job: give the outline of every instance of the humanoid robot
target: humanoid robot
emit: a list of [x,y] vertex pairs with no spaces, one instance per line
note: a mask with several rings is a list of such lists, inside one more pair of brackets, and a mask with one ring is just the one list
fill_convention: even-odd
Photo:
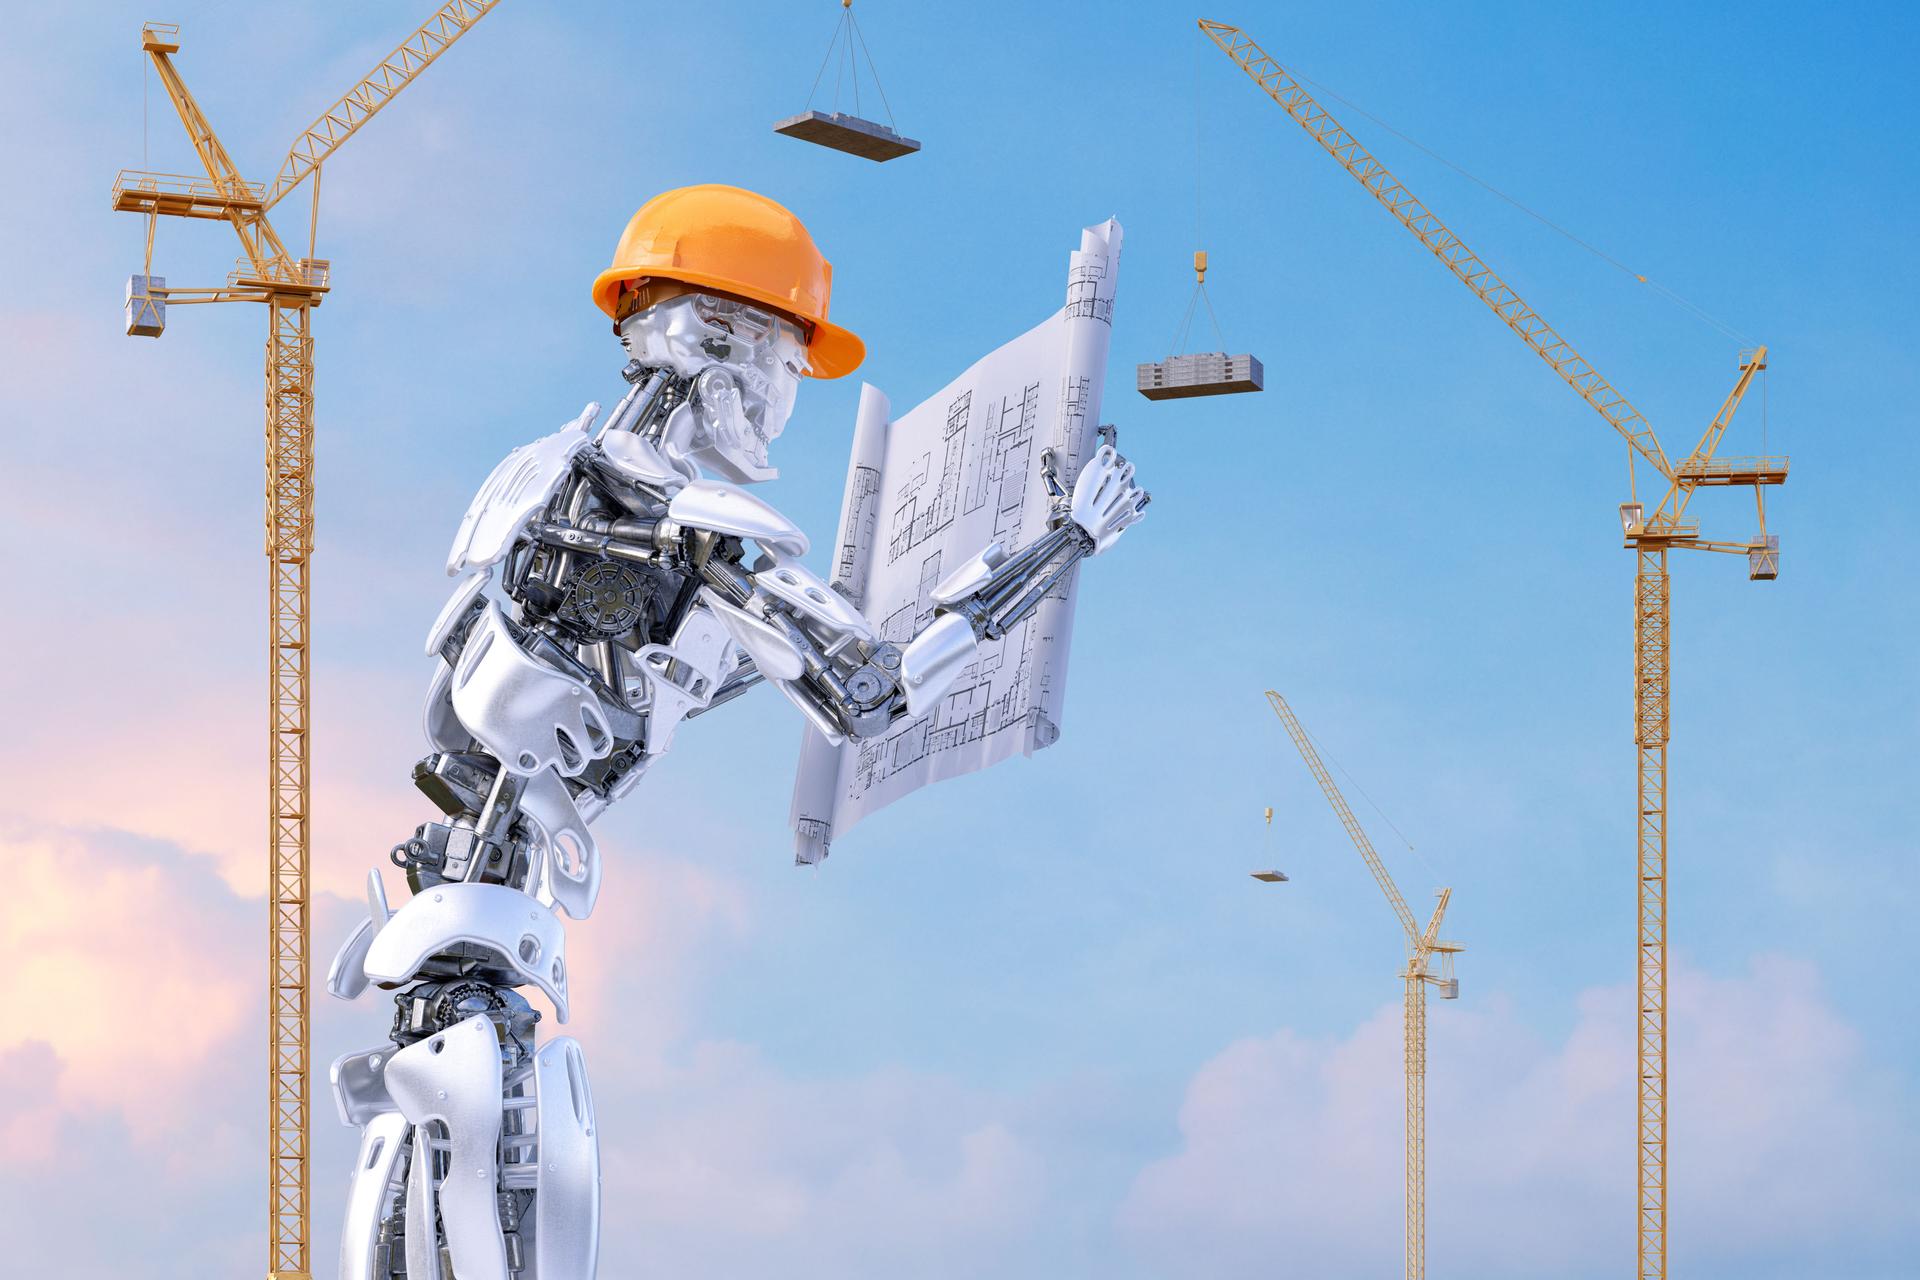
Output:
[[329,991],[350,1000],[372,985],[393,993],[391,1041],[335,1061],[330,1074],[341,1118],[362,1131],[343,1227],[341,1280],[591,1280],[597,1264],[600,1169],[593,1106],[581,1048],[570,1036],[537,1041],[539,1015],[519,989],[538,988],[564,1024],[571,995],[560,915],[585,920],[600,888],[600,856],[588,824],[633,788],[683,724],[762,682],[772,684],[830,741],[869,736],[932,706],[988,639],[1023,620],[1079,560],[1107,549],[1148,502],[1109,439],[1069,486],[1044,467],[1055,501],[1048,529],[1015,554],[989,545],[935,588],[936,618],[904,647],[890,643],[840,594],[800,563],[809,542],[793,524],[741,486],[773,477],[766,450],[785,425],[801,379],[849,374],[865,356],[859,338],[828,320],[831,269],[800,222],[774,201],[734,187],[700,186],[664,193],[637,211],[593,293],[626,350],[629,392],[603,424],[595,404],[558,432],[513,451],[486,480],[457,530],[447,568],[462,579],[431,629],[425,651],[437,661],[424,718],[431,751],[413,767],[414,783],[442,812],[391,852],[413,896],[392,909],[378,868],[368,874],[369,914],[340,949],[328,974]]

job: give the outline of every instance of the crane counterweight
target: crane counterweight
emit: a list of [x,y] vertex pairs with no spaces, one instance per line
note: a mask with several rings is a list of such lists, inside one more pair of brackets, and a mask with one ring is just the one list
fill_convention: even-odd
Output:
[[140,274],[128,277],[125,305],[126,332],[130,336],[160,337],[164,331],[166,303],[166,278]]

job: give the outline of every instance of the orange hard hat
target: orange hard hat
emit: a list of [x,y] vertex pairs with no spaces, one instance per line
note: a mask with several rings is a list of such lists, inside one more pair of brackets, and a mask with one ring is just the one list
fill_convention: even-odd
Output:
[[611,266],[596,277],[592,290],[594,302],[604,313],[616,318],[623,283],[645,279],[666,279],[709,288],[755,302],[802,321],[809,333],[810,376],[832,379],[854,371],[864,359],[865,347],[859,336],[828,321],[832,269],[799,219],[782,205],[762,195],[731,186],[710,184],[669,190],[651,199],[634,214],[620,238]]

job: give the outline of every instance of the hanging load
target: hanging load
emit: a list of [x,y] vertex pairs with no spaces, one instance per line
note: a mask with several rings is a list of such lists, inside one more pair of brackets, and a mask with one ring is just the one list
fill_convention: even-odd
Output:
[[[842,0],[843,13],[809,96],[807,110],[776,122],[774,132],[881,163],[920,150],[920,142],[901,136],[892,126],[893,118],[872,59],[851,10],[852,0]],[[864,56],[876,91],[889,119],[887,126],[860,116],[859,59]],[[811,107],[830,62],[835,64],[836,76],[834,98],[830,111],[815,110]],[[839,111],[841,89],[851,84],[855,114]]]
[[1166,361],[1141,363],[1137,367],[1137,389],[1146,397],[1155,400],[1259,391],[1263,389],[1263,369],[1258,359],[1250,354],[1200,353],[1169,357]]
[[1172,355],[1163,361],[1138,364],[1135,381],[1139,393],[1151,400],[1158,400],[1262,391],[1264,372],[1260,361],[1250,353],[1228,354],[1223,350],[1226,345],[1205,290],[1206,251],[1195,251],[1196,286],[1173,344],[1177,353],[1183,346],[1197,305],[1204,301],[1222,351]]
[[136,274],[128,277],[125,305],[126,333],[130,336],[160,337],[164,331],[166,315],[166,278],[145,274]]

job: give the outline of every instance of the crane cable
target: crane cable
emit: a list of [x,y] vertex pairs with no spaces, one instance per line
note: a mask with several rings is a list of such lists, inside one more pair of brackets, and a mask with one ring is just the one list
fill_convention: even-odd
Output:
[[1302,731],[1313,745],[1315,750],[1331,762],[1398,837],[1409,853],[1413,855],[1438,883],[1444,879],[1435,867],[1415,846],[1387,813],[1370,795],[1351,772],[1329,751],[1324,747],[1303,722],[1296,717]]
[[[1203,243],[1202,220],[1202,206],[1204,162],[1204,132],[1200,98],[1202,45],[1196,44],[1193,68],[1194,76],[1192,97],[1194,130],[1194,242],[1197,248]],[[1172,355],[1185,354],[1185,345],[1198,304],[1204,302],[1220,351],[1224,354],[1228,346],[1205,286],[1204,275],[1199,274],[1169,350]]]
[[1304,74],[1297,67],[1289,65],[1288,74],[1338,102],[1525,214],[1617,270],[1652,289],[1669,301],[1725,335],[1749,346],[1756,345],[1755,341],[1676,292],[1641,273],[1490,183],[1443,156],[1332,88]]
[[[141,58],[143,70],[142,119],[142,170],[150,169],[149,150],[149,110],[151,60],[143,48]],[[151,260],[157,228],[158,202],[149,212],[145,237],[145,250],[143,264],[144,286],[151,294]]]
[[842,0],[843,18],[837,25],[808,96],[807,105],[811,108],[828,63],[832,60],[844,34],[846,40],[844,57],[836,63],[836,85],[831,109],[837,114],[843,85],[848,78],[851,82],[856,116],[860,114],[858,61],[854,45],[857,39],[859,53],[865,56],[869,70],[887,115],[889,127],[898,127],[869,48],[852,10],[851,0]]
[[1198,302],[1204,301],[1221,351],[1225,353],[1226,343],[1204,283],[1197,283],[1194,292],[1190,297],[1170,352],[1175,355],[1185,354],[1184,346]]

